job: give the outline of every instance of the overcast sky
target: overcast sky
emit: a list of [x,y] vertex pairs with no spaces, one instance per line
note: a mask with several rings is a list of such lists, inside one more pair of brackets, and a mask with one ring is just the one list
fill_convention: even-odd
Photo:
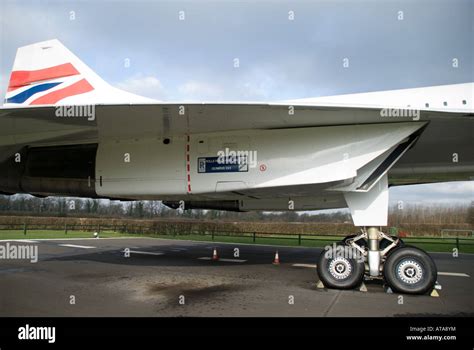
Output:
[[[117,87],[146,96],[163,100],[277,100],[392,89],[470,82],[474,81],[474,0],[342,1],[334,0],[328,1],[204,1],[16,1],[0,0],[0,95],[4,95],[17,47],[54,38],[58,39],[108,82]],[[391,201],[426,202],[465,202],[474,198],[474,182],[461,182],[447,184],[408,186],[391,189]],[[453,69],[452,58],[458,58],[459,66]],[[349,68],[342,67],[344,58],[349,59]],[[235,59],[239,59],[239,68],[234,68]]]

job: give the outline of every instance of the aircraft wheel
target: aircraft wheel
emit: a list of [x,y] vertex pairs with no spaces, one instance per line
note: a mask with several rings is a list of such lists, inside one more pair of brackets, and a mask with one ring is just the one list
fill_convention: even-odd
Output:
[[355,254],[346,254],[350,250],[355,250],[345,246],[339,245],[335,250],[333,246],[329,249],[323,251],[320,255],[317,267],[317,271],[320,279],[326,287],[338,289],[351,289],[360,285],[364,275],[365,266],[363,258],[361,259]]
[[425,294],[433,289],[437,279],[437,269],[435,263],[427,253],[420,249],[410,246],[403,246],[393,250],[388,256],[384,265],[384,275],[386,283],[396,292],[411,294]]

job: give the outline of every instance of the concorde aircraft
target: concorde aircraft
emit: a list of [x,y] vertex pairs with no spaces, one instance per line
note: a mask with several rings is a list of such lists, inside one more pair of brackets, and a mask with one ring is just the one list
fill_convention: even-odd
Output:
[[[442,182],[474,179],[474,156],[473,83],[292,100],[272,103],[238,102],[171,103],[153,100],[122,91],[109,85],[57,40],[50,40],[18,48],[3,107],[0,111],[0,191],[4,194],[28,193],[37,196],[68,196],[130,200],[161,200],[170,207],[244,211],[258,210],[273,211],[293,210],[298,211],[348,207],[358,232],[322,252],[317,263],[317,270],[322,283],[329,288],[350,289],[359,286],[364,278],[383,279],[396,292],[419,294],[430,292],[437,280],[437,271],[432,259],[422,250],[406,245],[398,238],[384,233],[383,229],[387,224],[389,186]],[[360,254],[346,254],[347,247]]]

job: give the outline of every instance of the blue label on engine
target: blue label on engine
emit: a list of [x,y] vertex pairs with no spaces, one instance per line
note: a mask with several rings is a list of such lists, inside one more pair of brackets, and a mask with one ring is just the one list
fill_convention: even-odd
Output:
[[243,156],[238,157],[230,157],[226,158],[220,157],[202,157],[198,158],[198,173],[212,173],[235,172],[248,172],[248,166],[247,157]]

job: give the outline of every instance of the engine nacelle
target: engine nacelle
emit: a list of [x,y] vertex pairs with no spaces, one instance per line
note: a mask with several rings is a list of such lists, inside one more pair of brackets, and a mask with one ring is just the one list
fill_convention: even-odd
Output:
[[8,194],[27,193],[39,196],[53,195],[87,197],[96,198],[95,183],[95,168],[97,144],[86,144],[82,145],[73,145],[29,148],[25,147],[0,163],[0,191]]

